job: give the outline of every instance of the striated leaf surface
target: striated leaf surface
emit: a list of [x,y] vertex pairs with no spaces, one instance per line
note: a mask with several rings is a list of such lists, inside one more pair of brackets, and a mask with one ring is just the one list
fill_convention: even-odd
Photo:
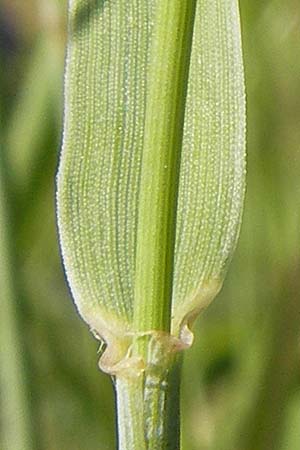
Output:
[[[71,0],[69,6],[69,38],[65,84],[65,119],[63,144],[57,181],[58,224],[63,258],[69,284],[79,312],[90,326],[111,347],[108,364],[119,363],[130,344],[133,327],[133,320],[140,183],[147,98],[147,86],[154,25],[158,0]],[[244,192],[245,164],[245,103],[238,6],[237,0],[197,0],[185,114],[183,143],[180,164],[178,205],[176,213],[176,237],[172,303],[172,334],[189,346],[192,337],[187,328],[199,311],[207,305],[219,291],[238,236]],[[161,114],[161,105],[157,103],[157,116]]]
[[148,52],[151,38],[151,26],[153,1],[126,1],[71,1],[69,9],[69,41],[66,71],[64,140],[58,177],[58,217],[63,257],[68,278],[77,307],[87,322],[107,340],[110,333],[122,333],[132,321],[138,192],[142,152]]
[[229,262],[236,244],[241,221],[245,186],[245,107],[244,84],[238,4],[237,0],[199,0],[197,5],[186,110],[180,178],[180,186],[177,219],[177,240],[176,245],[173,308],[173,332],[177,335],[180,326],[191,320],[213,299],[220,289]]

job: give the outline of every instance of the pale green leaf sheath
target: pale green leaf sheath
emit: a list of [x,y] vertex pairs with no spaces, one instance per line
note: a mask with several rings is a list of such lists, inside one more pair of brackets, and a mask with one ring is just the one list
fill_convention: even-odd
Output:
[[245,95],[238,4],[237,0],[202,0],[197,2],[197,6],[186,108],[180,178],[180,187],[176,228],[176,237],[172,332],[190,344],[192,337],[186,327],[216,295],[220,289],[229,263],[235,248],[240,228],[245,188]]
[[218,293],[237,240],[240,225],[244,192],[245,166],[245,103],[238,6],[237,0],[71,0],[69,6],[69,41],[66,69],[64,138],[58,176],[58,222],[63,259],[69,284],[78,310],[95,334],[105,341],[107,348],[100,361],[100,367],[115,377],[118,404],[119,448],[123,450],[179,449],[178,432],[170,432],[171,410],[176,420],[177,396],[176,380],[178,367],[176,353],[192,344],[192,335],[189,328],[196,316]]

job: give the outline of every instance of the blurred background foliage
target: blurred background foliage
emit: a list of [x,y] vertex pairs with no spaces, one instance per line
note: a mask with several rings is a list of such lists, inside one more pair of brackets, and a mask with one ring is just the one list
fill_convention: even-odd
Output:
[[[240,0],[248,102],[248,184],[245,213],[240,242],[223,289],[217,299],[198,321],[195,328],[196,338],[193,348],[186,352],[182,392],[183,450],[300,450],[300,203],[300,0]],[[95,449],[111,450],[115,448],[115,426],[113,387],[110,379],[97,369],[97,343],[76,313],[66,286],[58,250],[55,216],[55,176],[62,131],[62,98],[64,57],[66,37],[66,2],[57,0],[0,0],[1,109],[0,156],[0,284],[1,311],[0,326],[1,352],[1,424],[0,447],[6,450],[91,450]]]

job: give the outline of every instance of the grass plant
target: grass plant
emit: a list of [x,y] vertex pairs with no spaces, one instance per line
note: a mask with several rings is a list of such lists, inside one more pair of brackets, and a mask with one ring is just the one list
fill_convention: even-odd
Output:
[[[299,420],[300,403],[299,348],[299,175],[300,169],[299,136],[300,60],[294,57],[300,53],[299,7],[295,0],[279,1],[244,0],[240,3],[247,90],[247,142],[248,156],[247,193],[241,238],[219,297],[201,316],[193,328],[196,337],[190,349],[179,354],[184,359],[181,375],[181,450],[294,450],[300,448]],[[51,450],[97,449],[114,450],[116,446],[114,411],[114,386],[107,375],[97,369],[97,341],[91,338],[84,323],[74,311],[66,285],[59,256],[55,218],[54,177],[61,138],[62,88],[63,83],[67,1],[63,0],[1,0],[0,5],[0,101],[1,105],[0,162],[1,177],[0,312],[1,381],[0,388],[0,448]],[[179,417],[176,410],[179,377],[174,370],[170,390],[174,394],[172,431],[173,439]],[[129,35],[134,38],[135,22],[129,14]],[[186,272],[192,259],[197,251],[186,252]],[[195,196],[194,206],[185,210],[186,215],[202,206]],[[197,99],[198,124],[204,123]],[[198,175],[192,183],[199,191]],[[202,77],[208,81],[209,66]],[[111,90],[117,80],[114,75],[110,85]],[[136,62],[141,63],[140,53],[136,53]],[[115,44],[112,57],[120,47]],[[199,82],[192,88],[197,94]],[[209,27],[215,35],[217,26]],[[117,1],[107,0],[106,6]],[[13,389],[15,379],[19,389]],[[101,39],[109,38],[107,31]],[[80,115],[79,124],[85,122]]]
[[72,2],[69,6],[69,40],[66,71],[64,136],[57,185],[58,224],[63,258],[69,284],[78,310],[95,335],[105,343],[106,349],[100,360],[100,367],[115,379],[119,448],[123,450],[179,449],[179,430],[173,429],[171,424],[179,424],[178,404],[180,353],[191,345],[193,338],[190,328],[195,318],[218,293],[235,246],[240,226],[245,184],[245,103],[238,5],[236,1],[180,0],[143,1],[128,4],[120,0],[116,2]]

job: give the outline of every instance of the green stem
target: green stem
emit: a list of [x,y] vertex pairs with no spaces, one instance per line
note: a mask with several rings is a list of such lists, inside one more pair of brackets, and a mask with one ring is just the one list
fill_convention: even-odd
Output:
[[115,386],[117,395],[117,408],[118,430],[118,446],[119,450],[146,450],[146,445],[144,437],[143,402],[143,376],[137,376],[135,377],[117,377]]
[[149,68],[149,75],[147,89],[146,110],[138,221],[135,290],[134,321],[134,330],[139,331],[157,330],[170,332],[172,286],[174,254],[176,209],[177,199],[180,158],[182,142],[185,104],[195,11],[196,0],[159,0],[157,6]]
[[174,254],[176,213],[180,159],[183,133],[184,115],[196,3],[196,0],[159,0],[154,21],[147,90],[146,109],[138,220],[136,266],[134,315],[133,325],[136,336],[132,352],[144,362],[144,372],[127,378],[123,373],[116,381],[118,404],[119,450],[179,450],[179,370],[175,355],[175,342],[170,335],[171,306]]
[[116,380],[118,424],[119,450],[179,450],[180,446],[179,407],[179,398],[180,376],[181,358],[177,358],[168,369],[160,370],[156,367],[149,367],[143,375],[132,377],[121,377]]

